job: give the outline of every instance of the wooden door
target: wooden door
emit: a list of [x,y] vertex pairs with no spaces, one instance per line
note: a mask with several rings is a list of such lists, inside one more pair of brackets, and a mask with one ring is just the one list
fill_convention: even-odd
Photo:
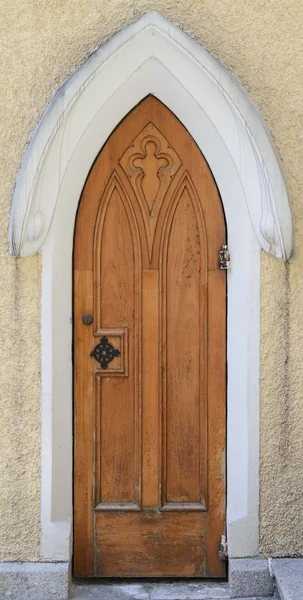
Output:
[[[226,241],[225,220],[217,188],[207,164],[189,133],[166,107],[150,95],[136,107],[117,127],[98,156],[83,191],[76,223],[74,257],[74,385],[75,407],[74,496],[74,572],[76,576],[136,577],[148,576],[225,577],[225,565],[217,559],[220,536],[225,530],[226,281],[226,273],[219,270],[219,251]],[[87,324],[89,317],[82,319],[85,314],[93,314],[93,324]]]

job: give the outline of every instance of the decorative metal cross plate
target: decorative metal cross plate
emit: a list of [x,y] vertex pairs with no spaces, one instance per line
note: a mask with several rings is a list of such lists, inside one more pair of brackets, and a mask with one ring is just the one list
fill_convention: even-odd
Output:
[[93,351],[90,354],[90,356],[95,358],[100,364],[102,369],[107,369],[110,362],[116,357],[120,356],[120,351],[114,348],[112,344],[109,342],[107,337],[103,336],[100,341],[95,347]]

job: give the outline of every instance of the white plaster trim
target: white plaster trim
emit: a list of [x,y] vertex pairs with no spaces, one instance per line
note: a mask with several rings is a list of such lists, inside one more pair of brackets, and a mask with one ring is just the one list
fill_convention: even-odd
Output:
[[291,214],[281,171],[263,122],[245,94],[229,73],[195,42],[156,13],[149,13],[118,34],[94,54],[59,91],[36,131],[18,179],[11,216],[11,249],[16,254],[28,255],[42,247],[42,421],[41,560],[68,560],[70,556],[72,503],[72,261],[74,222],[81,192],[92,163],[115,126],[145,96],[152,93],[171,109],[190,132],[209,163],[220,191],[226,216],[229,246],[232,258],[232,268],[228,273],[228,375],[227,516],[229,555],[233,557],[255,556],[258,552],[259,433],[260,253],[261,247],[279,257],[291,256],[293,242]]
[[[50,104],[36,130],[24,158],[15,189],[11,213],[10,236],[11,253],[24,256],[36,252],[42,245],[49,231],[67,169],[85,133],[100,111],[109,102],[114,102],[115,96],[131,76],[141,78],[151,62],[166,76],[165,71],[182,84],[206,113],[218,131],[234,162],[244,191],[243,199],[247,204],[256,235],[262,248],[278,258],[289,258],[293,250],[293,231],[292,216],[286,187],[280,165],[269,134],[263,120],[243,89],[228,71],[203,48],[188,36],[155,12],[150,12],[116,35],[93,54],[63,86]],[[152,81],[147,93],[154,93]],[[137,95],[137,100],[141,100],[142,94]]]

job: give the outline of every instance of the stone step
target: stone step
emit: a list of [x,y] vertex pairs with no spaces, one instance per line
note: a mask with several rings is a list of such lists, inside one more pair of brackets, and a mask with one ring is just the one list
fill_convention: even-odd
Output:
[[271,565],[272,571],[275,579],[277,591],[280,597],[280,600],[303,600],[303,559],[296,559],[292,558],[290,559],[273,559]]
[[[231,598],[227,584],[208,583],[188,583],[182,582],[162,583],[158,582],[150,583],[98,583],[94,581],[82,582],[74,582],[72,592],[72,600],[228,600]],[[260,597],[235,598],[232,600],[274,600],[273,595],[269,598]]]
[[272,596],[274,592],[273,579],[269,569],[269,564],[268,560],[262,559],[245,559],[233,559],[229,560],[229,588],[231,598],[244,598],[255,595],[256,597],[265,598]]
[[193,582],[189,583],[185,582],[173,582],[169,583],[157,582],[131,583],[116,583],[78,582],[73,584],[72,600],[228,600],[230,597],[227,584],[209,584]]

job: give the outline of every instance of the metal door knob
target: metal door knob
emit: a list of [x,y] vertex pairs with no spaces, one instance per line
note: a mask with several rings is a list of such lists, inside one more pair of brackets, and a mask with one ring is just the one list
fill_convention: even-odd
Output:
[[87,325],[91,325],[93,323],[94,319],[92,314],[88,313],[84,313],[82,317],[82,320],[83,324]]

